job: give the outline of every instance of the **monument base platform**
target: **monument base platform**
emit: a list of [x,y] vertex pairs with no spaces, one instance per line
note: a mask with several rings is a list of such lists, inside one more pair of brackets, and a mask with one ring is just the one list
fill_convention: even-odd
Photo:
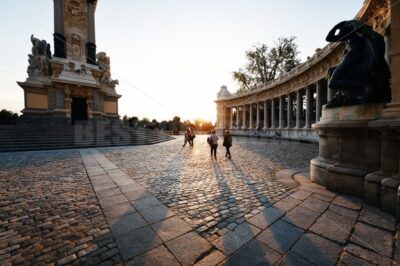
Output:
[[380,118],[383,107],[383,104],[365,104],[367,105],[350,106],[328,109],[323,109],[322,116],[320,122],[313,125],[319,136],[319,156],[311,161],[310,168],[310,179],[318,184],[325,185],[327,189],[337,192],[362,197],[364,189],[364,178],[367,174],[378,170],[380,165],[380,141],[378,131],[372,129],[367,125],[371,121]]

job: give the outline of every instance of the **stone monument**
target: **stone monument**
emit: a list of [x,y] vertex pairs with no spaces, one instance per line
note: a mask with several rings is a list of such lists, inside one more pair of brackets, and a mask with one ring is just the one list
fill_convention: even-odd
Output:
[[110,64],[110,59],[104,52],[96,53],[95,26],[95,11],[98,0],[54,0],[54,54],[51,56],[51,47],[45,40],[41,40],[33,35],[31,36],[32,50],[28,60],[29,64],[27,71],[29,77],[23,82],[17,82],[24,90],[25,107],[22,111],[23,115],[20,122],[40,124],[73,124],[79,121],[101,121],[108,123],[118,120],[118,99],[122,96],[117,94],[115,88],[119,81],[111,79]]
[[383,36],[376,32],[369,26],[364,24],[357,20],[352,20],[348,21],[343,21],[336,25],[328,34],[326,38],[328,42],[346,42],[345,54],[340,64],[329,69],[330,80],[329,87],[337,92],[334,97],[326,106],[328,108],[361,104],[368,103],[390,102],[391,98],[389,84],[390,72],[389,67],[385,59],[385,44]]
[[[366,176],[379,170],[381,163],[381,151],[382,145],[380,132],[371,126],[371,122],[380,120],[387,103],[391,101],[391,96],[389,84],[390,72],[385,56],[385,43],[383,37],[369,26],[355,20],[339,22],[327,35],[327,41],[334,42],[346,42],[346,47],[342,62],[337,66],[330,69],[329,73],[331,77],[329,86],[336,91],[335,97],[324,106],[320,122],[313,125],[319,136],[319,156],[311,161],[310,176],[312,181],[325,185],[327,189],[338,192],[363,197],[368,202],[374,201],[374,205],[379,205],[379,199],[372,199],[371,192],[377,189],[366,183]],[[396,197],[393,201],[395,205]]]

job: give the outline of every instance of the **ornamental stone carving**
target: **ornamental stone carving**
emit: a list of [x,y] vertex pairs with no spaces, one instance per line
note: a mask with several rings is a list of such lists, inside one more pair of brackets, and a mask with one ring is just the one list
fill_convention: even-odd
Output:
[[96,54],[97,63],[101,71],[100,74],[99,80],[100,84],[108,87],[115,88],[115,86],[119,84],[118,80],[115,80],[111,79],[110,64],[110,57],[107,56],[105,52],[100,52]]
[[86,1],[84,0],[66,0],[65,3],[65,11],[64,13],[65,17],[65,21],[67,25],[77,27],[81,29],[85,29],[87,24],[87,14]]
[[27,71],[29,77],[39,74],[44,75],[51,75],[51,68],[49,60],[51,57],[50,44],[49,44],[44,40],[40,40],[34,37],[33,33],[31,36],[32,48],[32,53],[28,55],[29,59],[28,58],[29,65]]

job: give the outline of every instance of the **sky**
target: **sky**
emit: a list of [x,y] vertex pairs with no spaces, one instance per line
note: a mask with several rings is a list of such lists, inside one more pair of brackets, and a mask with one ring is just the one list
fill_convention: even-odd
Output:
[[[97,52],[104,51],[111,59],[112,79],[118,79],[117,93],[122,95],[119,101],[119,114],[160,120],[168,120],[177,115],[183,120],[204,119],[216,122],[216,95],[222,85],[227,85],[229,92],[235,92],[239,86],[232,78],[232,73],[246,64],[245,52],[258,43],[271,44],[280,37],[295,36],[302,61],[313,54],[316,49],[326,46],[325,36],[334,25],[343,20],[353,19],[362,6],[363,0],[166,0],[98,0],[96,12],[96,36]],[[24,81],[27,77],[28,55],[31,50],[30,35],[47,40],[53,48],[53,0],[2,0],[2,7],[0,11],[0,75],[0,109],[4,108],[18,113],[24,108],[23,91],[15,81]]]

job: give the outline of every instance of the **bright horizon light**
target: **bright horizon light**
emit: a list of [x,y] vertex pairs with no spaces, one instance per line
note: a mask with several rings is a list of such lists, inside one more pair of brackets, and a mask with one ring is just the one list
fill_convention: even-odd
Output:
[[[231,93],[235,92],[238,87],[231,74],[246,63],[245,52],[258,42],[272,45],[274,40],[284,36],[296,36],[302,61],[313,54],[316,48],[322,48],[327,44],[324,39],[328,31],[339,21],[353,19],[361,7],[364,0],[342,0],[332,1],[310,0],[306,1],[224,0],[215,1],[210,0],[196,1],[192,0],[116,1],[99,0],[96,12],[96,36],[97,52],[104,51],[111,59],[112,79],[119,79],[120,84],[115,90],[123,96],[119,101],[119,113],[121,118],[125,115],[159,120],[169,120],[178,115],[182,121],[200,119],[216,122],[216,106],[214,101],[221,86],[226,85]],[[27,79],[28,54],[31,50],[30,35],[46,40],[53,47],[53,1],[3,0],[0,15],[1,28],[0,33],[4,40],[0,44],[0,57],[2,61],[0,68],[0,109],[4,108],[18,113],[24,108],[23,91],[15,82]]]

